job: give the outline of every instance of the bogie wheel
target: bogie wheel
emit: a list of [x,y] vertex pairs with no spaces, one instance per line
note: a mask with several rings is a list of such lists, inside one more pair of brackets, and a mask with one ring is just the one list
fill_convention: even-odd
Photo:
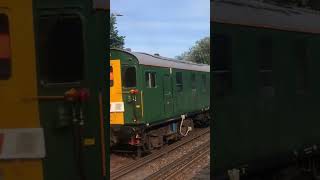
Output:
[[146,135],[146,133],[144,134],[143,143],[143,147],[142,147],[144,152],[150,152],[153,148],[151,142],[150,144],[149,136]]
[[136,160],[141,158],[142,156],[142,147],[138,146],[136,152],[136,156],[133,158],[136,159]]

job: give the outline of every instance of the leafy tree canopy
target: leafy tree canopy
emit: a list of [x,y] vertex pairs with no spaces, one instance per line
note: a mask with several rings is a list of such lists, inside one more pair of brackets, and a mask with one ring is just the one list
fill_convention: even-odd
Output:
[[116,16],[113,14],[111,14],[110,19],[110,47],[113,48],[124,48],[124,42],[125,36],[120,36],[118,33],[118,31],[116,25],[117,24],[116,21]]
[[193,47],[189,49],[189,51],[183,53],[179,56],[176,57],[177,59],[182,60],[191,61],[197,63],[210,64],[210,37],[206,37],[202,39],[198,41],[197,41]]

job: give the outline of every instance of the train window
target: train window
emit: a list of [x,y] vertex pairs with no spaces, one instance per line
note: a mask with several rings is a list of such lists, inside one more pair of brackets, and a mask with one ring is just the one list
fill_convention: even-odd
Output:
[[147,72],[146,71],[145,76],[146,87],[151,88],[157,87],[156,86],[156,73],[154,72]]
[[268,37],[264,37],[260,39],[259,38],[257,49],[257,59],[259,60],[258,65],[259,63],[259,70],[260,82],[259,80],[260,85],[259,85],[261,93],[263,94],[267,94],[272,95],[274,94],[273,82],[272,77],[272,39]]
[[302,40],[298,40],[295,44],[295,48],[294,52],[296,53],[296,74],[296,93],[298,94],[302,94],[306,91],[308,86],[307,77],[308,68],[307,63],[308,65],[307,49],[307,45],[306,41]]
[[4,14],[0,14],[0,80],[6,80],[10,78],[11,74],[11,57],[10,40],[9,27],[9,23],[8,16]]
[[213,52],[214,50],[213,56],[214,58],[212,59],[214,66],[213,65],[213,70],[219,71],[220,70],[230,70],[231,68],[231,60],[232,62],[231,53],[231,39],[228,37],[229,36],[216,34],[213,38]]
[[110,68],[110,87],[113,87],[114,81],[113,71],[113,67],[111,65]]
[[214,82],[213,86],[215,87],[214,94],[214,96],[227,96],[231,94],[232,88],[232,40],[229,36],[220,34],[215,34],[213,38],[213,59],[212,57],[213,63],[213,74],[214,78],[213,82]]
[[206,91],[207,81],[206,83],[207,79],[206,81],[206,75],[204,74],[202,74],[202,81],[203,91]]
[[176,72],[176,87],[178,92],[181,92],[183,89],[183,83],[182,72]]
[[42,79],[48,83],[70,83],[82,81],[84,77],[84,56],[83,31],[82,24],[81,20],[79,16],[73,15],[75,16],[51,16],[41,17],[39,21],[39,45],[38,49],[40,60],[40,72]]
[[196,77],[195,73],[192,73],[191,76],[191,87],[192,89],[196,89]]
[[125,66],[123,68],[123,72],[122,81],[123,87],[136,87],[136,71],[135,67]]

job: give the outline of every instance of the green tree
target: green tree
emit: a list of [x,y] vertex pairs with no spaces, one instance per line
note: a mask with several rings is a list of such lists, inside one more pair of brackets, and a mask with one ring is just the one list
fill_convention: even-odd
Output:
[[120,36],[118,33],[118,31],[116,25],[117,24],[116,21],[116,16],[113,14],[111,14],[110,19],[110,47],[113,48],[124,48],[124,42],[125,36]]
[[206,37],[202,39],[198,41],[197,41],[193,47],[189,49],[189,51],[183,53],[179,56],[176,57],[177,59],[182,60],[191,61],[197,63],[210,64],[210,37]]

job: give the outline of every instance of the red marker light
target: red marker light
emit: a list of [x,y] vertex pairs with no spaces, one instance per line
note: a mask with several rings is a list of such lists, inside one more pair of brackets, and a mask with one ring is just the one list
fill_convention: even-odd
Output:
[[80,101],[82,101],[83,102],[88,100],[89,98],[89,93],[87,89],[81,89],[79,93],[79,97]]
[[129,93],[134,94],[138,94],[140,92],[136,89],[133,89],[129,91],[131,92]]
[[73,88],[71,89],[66,92],[65,93],[65,99],[68,101],[74,101],[78,99],[78,91],[75,89]]

